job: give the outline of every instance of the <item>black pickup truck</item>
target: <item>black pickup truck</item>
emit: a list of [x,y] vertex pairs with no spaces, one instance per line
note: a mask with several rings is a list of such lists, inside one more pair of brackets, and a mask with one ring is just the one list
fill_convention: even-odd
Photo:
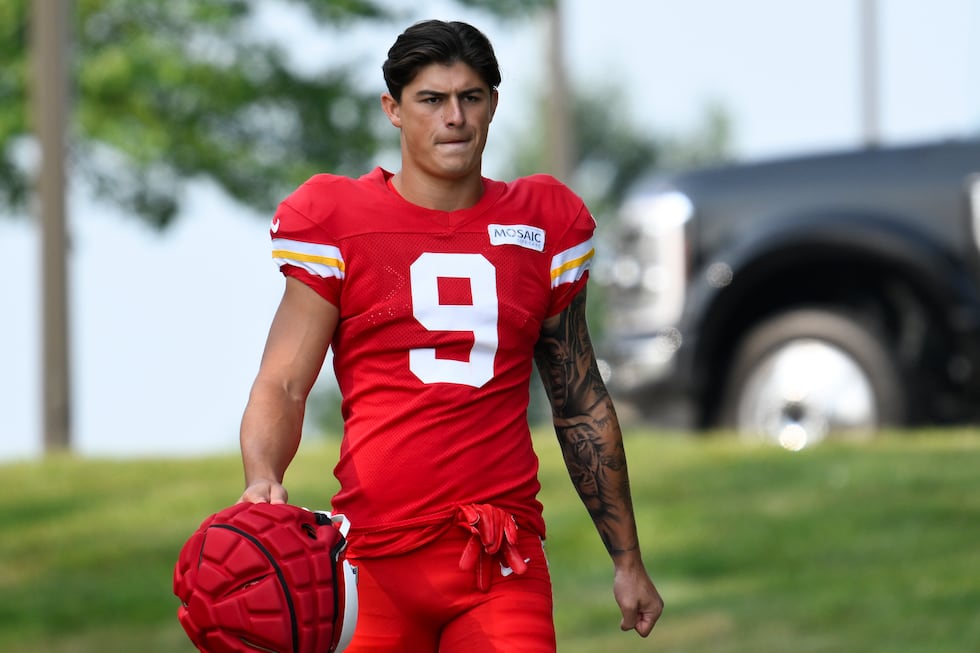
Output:
[[701,430],[727,428],[795,450],[829,437],[865,438],[885,426],[963,424],[980,419],[980,140],[961,140],[900,147],[879,147],[690,171],[651,179],[637,188],[607,231],[600,227],[606,254],[595,263],[594,278],[604,286],[605,320],[598,348],[606,381],[616,401],[651,421]]

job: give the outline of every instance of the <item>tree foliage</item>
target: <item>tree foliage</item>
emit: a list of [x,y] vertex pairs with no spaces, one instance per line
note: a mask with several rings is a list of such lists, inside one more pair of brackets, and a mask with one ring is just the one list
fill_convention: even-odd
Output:
[[[295,71],[287,54],[288,39],[273,40],[256,21],[258,3],[242,0],[79,0],[66,4],[72,8],[70,73],[71,101],[69,166],[73,179],[129,213],[160,227],[169,224],[179,211],[182,186],[190,179],[211,179],[235,200],[265,212],[313,171],[326,169],[343,174],[359,174],[375,157],[389,132],[378,115],[376,94],[359,90],[356,70],[328,61],[314,73]],[[682,140],[642,132],[610,109],[609,90],[574,98],[573,120],[579,154],[573,186],[581,189],[597,212],[616,205],[629,185],[651,168],[708,162],[723,157],[729,127],[724,113],[713,107],[697,136]],[[28,103],[32,71],[29,60],[30,0],[0,0],[0,206],[0,214],[24,214],[30,198],[32,128]],[[277,0],[281,10],[299,10],[328,39],[354,24],[393,23],[398,13],[382,0]],[[457,0],[459,5],[507,17],[525,16],[554,5],[554,0]],[[543,169],[542,142],[530,137],[529,146],[517,154],[517,174]]]
[[[361,173],[381,146],[376,94],[358,90],[354,70],[328,62],[317,73],[301,73],[289,65],[285,39],[272,40],[256,22],[258,3],[245,0],[79,0],[72,2],[70,74],[70,173],[104,199],[157,226],[166,226],[178,213],[182,185],[189,179],[211,179],[236,200],[265,212],[313,171],[326,169],[343,174]],[[0,212],[24,213],[29,197],[31,172],[24,155],[31,141],[28,105],[31,69],[29,63],[29,0],[0,0],[0,61],[4,62],[0,83]],[[282,10],[299,10],[329,39],[350,25],[394,19],[396,12],[372,0],[278,0]],[[459,0],[462,5],[491,10],[500,16],[515,15],[549,4],[549,0],[509,0],[500,4],[483,0]]]
[[[576,88],[569,99],[574,156],[572,178],[566,181],[583,197],[594,214],[606,216],[617,208],[631,188],[644,177],[660,170],[669,170],[721,162],[727,158],[730,145],[731,126],[729,117],[720,105],[707,105],[699,126],[689,134],[665,135],[649,124],[641,126],[634,123],[627,112],[621,110],[630,104],[623,96],[624,91],[612,84],[601,87]],[[525,145],[515,155],[516,175],[522,175],[545,169],[545,122],[549,119],[546,100],[542,98],[538,117],[529,127],[527,135],[517,140]]]
[[[346,70],[332,70],[306,78],[290,70],[281,47],[249,36],[247,26],[253,2],[138,2],[87,0],[79,3],[78,57],[73,76],[77,84],[75,163],[100,194],[162,225],[176,214],[178,187],[184,179],[203,176],[216,180],[233,198],[264,210],[319,166],[344,171],[358,167],[374,152],[375,140],[369,119],[376,98],[356,93]],[[378,16],[377,10],[365,3],[344,2],[345,10],[359,16]],[[310,3],[322,8],[310,14],[323,21],[342,11],[333,3]]]
[[16,165],[14,156],[17,142],[27,131],[25,87],[27,83],[27,69],[25,53],[27,42],[24,0],[0,0],[0,60],[2,67],[0,74],[0,211],[5,207],[22,207],[26,201],[28,182],[21,166]]

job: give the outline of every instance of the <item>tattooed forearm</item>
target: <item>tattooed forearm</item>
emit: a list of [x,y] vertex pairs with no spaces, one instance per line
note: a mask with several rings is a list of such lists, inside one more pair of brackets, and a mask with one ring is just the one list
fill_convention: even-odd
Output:
[[566,465],[575,488],[590,514],[608,551],[613,555],[635,548],[636,544],[633,529],[631,504],[625,455],[621,442],[610,443],[587,421],[555,426]]
[[552,406],[553,413],[556,419],[574,417],[576,413],[568,411],[582,410],[581,401],[599,401],[605,392],[605,387],[598,370],[594,357],[585,316],[585,290],[582,290],[567,309],[561,313],[543,329],[535,350],[535,358]]
[[535,351],[535,359],[551,403],[555,429],[572,482],[591,516],[608,551],[613,555],[636,549],[637,539],[630,495],[625,453],[614,407],[598,371],[585,317],[585,292],[581,291],[569,308],[545,325]]

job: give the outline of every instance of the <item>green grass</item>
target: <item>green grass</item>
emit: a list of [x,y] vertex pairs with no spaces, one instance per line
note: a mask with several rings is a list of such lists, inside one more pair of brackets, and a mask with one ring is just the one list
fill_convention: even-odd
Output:
[[[891,434],[863,445],[824,445],[795,455],[778,449],[746,446],[727,438],[697,439],[635,432],[626,434],[632,483],[646,561],[668,606],[649,642],[618,630],[619,616],[611,594],[611,566],[561,464],[554,438],[543,432],[536,442],[542,461],[543,500],[550,529],[548,547],[555,587],[559,650],[565,653],[612,653],[643,650],[691,653],[846,652],[959,652],[980,650],[980,431],[948,431],[904,435]],[[7,653],[186,652],[193,650],[177,622],[171,587],[172,567],[183,541],[206,515],[236,500],[242,480],[237,456],[204,459],[119,461],[62,458],[0,466],[0,651]],[[335,441],[306,444],[286,481],[294,504],[325,508],[331,489]]]

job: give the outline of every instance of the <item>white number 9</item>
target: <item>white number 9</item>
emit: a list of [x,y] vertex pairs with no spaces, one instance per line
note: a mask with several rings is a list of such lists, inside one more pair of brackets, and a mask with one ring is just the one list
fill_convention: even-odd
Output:
[[[471,332],[475,339],[468,361],[438,359],[434,347],[409,350],[409,369],[424,383],[452,383],[480,387],[493,377],[494,361],[498,346],[498,308],[495,270],[492,264],[480,254],[438,253],[422,253],[410,267],[413,314],[422,326],[431,331]],[[472,305],[439,304],[438,277],[468,279],[471,285]]]

